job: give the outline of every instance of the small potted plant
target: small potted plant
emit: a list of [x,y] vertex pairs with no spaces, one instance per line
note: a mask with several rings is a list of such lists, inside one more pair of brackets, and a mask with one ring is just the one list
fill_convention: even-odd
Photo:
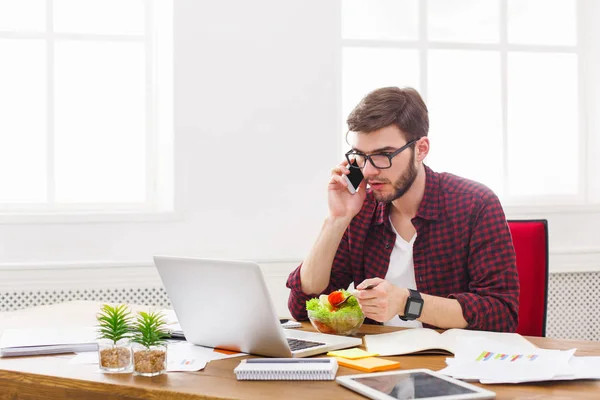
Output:
[[166,372],[167,362],[167,350],[165,338],[169,335],[165,327],[166,323],[163,315],[159,312],[139,312],[133,324],[132,329],[133,336],[131,340],[133,343],[134,373],[138,375],[147,376],[155,376]]
[[97,316],[97,320],[99,324],[99,340],[98,344],[99,364],[101,370],[113,372],[118,371],[122,371],[130,368],[132,361],[132,354],[131,345],[129,339],[130,334],[131,314],[126,305],[123,304],[115,306],[104,304]]

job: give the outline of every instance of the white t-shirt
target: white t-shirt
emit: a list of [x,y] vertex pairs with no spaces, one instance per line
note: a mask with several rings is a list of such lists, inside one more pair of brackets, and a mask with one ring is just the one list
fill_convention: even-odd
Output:
[[[413,247],[417,234],[408,242],[398,234],[390,220],[391,227],[396,235],[396,240],[390,258],[388,270],[386,274],[385,279],[394,285],[401,288],[408,288],[417,290],[414,270]],[[416,320],[410,321],[403,321],[397,315],[389,321],[383,324],[389,326],[412,327],[422,327],[422,323]]]

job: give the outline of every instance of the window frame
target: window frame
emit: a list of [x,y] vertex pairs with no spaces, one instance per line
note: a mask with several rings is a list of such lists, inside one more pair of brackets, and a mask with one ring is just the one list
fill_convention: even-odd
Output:
[[[419,51],[420,92],[426,103],[428,99],[428,59],[430,50],[473,50],[498,52],[500,56],[501,114],[504,167],[503,180],[504,193],[508,193],[508,117],[507,113],[508,95],[508,72],[507,61],[509,52],[552,53],[574,54],[577,56],[578,82],[579,121],[577,134],[579,142],[578,153],[578,166],[579,174],[577,183],[578,193],[573,195],[510,196],[506,194],[500,197],[505,208],[514,214],[528,215],[566,212],[600,212],[600,198],[591,200],[589,192],[591,184],[589,178],[594,172],[590,165],[591,151],[587,145],[593,132],[588,129],[590,115],[589,111],[594,106],[587,83],[591,78],[594,68],[588,66],[589,62],[586,56],[593,43],[586,42],[586,37],[592,32],[600,33],[600,29],[594,27],[590,11],[600,9],[589,0],[575,0],[576,10],[576,34],[577,42],[574,46],[558,45],[525,45],[508,43],[508,0],[499,0],[500,14],[499,43],[436,42],[428,40],[428,0],[418,0],[418,36],[417,40],[394,40],[348,39],[343,37],[340,29],[340,44],[341,50],[352,47],[398,49]],[[340,88],[340,103],[343,98],[343,88]],[[340,70],[343,71],[344,65],[340,59]],[[344,141],[342,147],[343,154],[347,145]],[[342,125],[343,135],[346,131]],[[347,116],[341,115],[344,121]],[[341,11],[340,19],[344,18]],[[592,63],[598,67],[598,62]]]
[[[115,34],[69,33],[55,32],[53,18],[54,0],[45,0],[45,31],[34,32],[26,31],[0,31],[0,39],[44,40],[46,47],[46,157],[47,201],[38,203],[0,203],[0,223],[89,222],[100,222],[157,221],[177,219],[174,206],[173,143],[173,66],[172,53],[173,5],[171,1],[157,0],[143,1],[144,32],[140,34]],[[55,198],[54,143],[54,67],[54,43],[61,40],[70,40],[94,42],[98,40],[125,43],[142,43],[144,47],[145,61],[145,87],[146,91],[145,104],[145,177],[146,185],[145,202],[112,202],[58,203]],[[158,93],[162,84],[171,89],[166,92]],[[168,54],[171,58],[165,62],[162,54]],[[160,106],[164,102],[167,106],[161,110]]]

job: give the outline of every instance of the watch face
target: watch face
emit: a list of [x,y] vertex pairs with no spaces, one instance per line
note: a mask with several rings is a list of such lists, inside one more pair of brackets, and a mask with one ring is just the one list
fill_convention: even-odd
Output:
[[415,315],[420,316],[421,313],[422,303],[417,301],[411,301],[410,300],[408,309],[407,314],[411,315]]

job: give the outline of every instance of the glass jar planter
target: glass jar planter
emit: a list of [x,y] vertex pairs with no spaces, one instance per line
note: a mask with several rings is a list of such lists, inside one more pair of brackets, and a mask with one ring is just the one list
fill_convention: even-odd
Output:
[[132,352],[131,345],[128,339],[122,339],[115,344],[112,340],[102,339],[98,341],[98,352],[99,366],[101,370],[109,372],[117,372],[126,370],[130,368],[132,363]]
[[138,344],[134,344],[133,349],[133,370],[136,375],[146,376],[150,377],[159,375],[165,373],[167,368],[167,349],[166,345],[151,346],[148,348]]

